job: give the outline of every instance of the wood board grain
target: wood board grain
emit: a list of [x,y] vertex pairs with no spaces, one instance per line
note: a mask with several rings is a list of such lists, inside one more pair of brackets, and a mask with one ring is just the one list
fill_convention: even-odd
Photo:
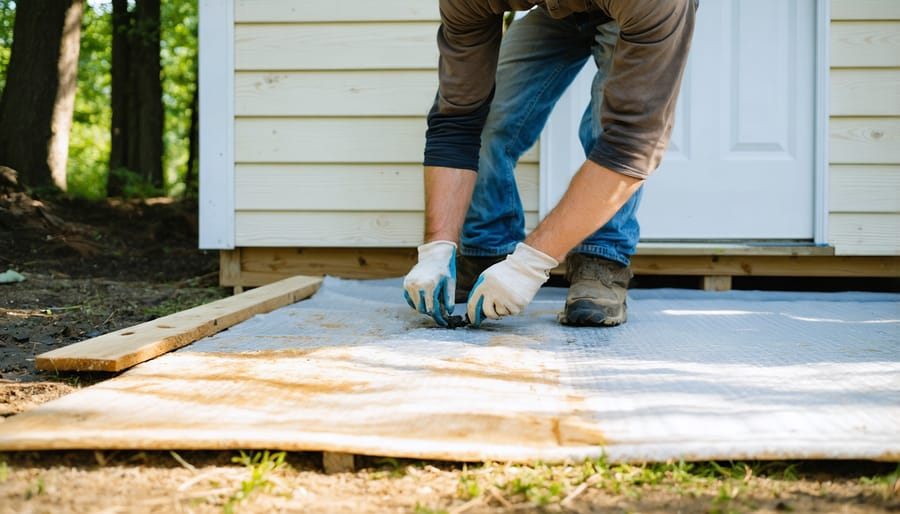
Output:
[[201,338],[209,336],[254,316],[312,296],[321,284],[321,277],[295,276],[247,292],[163,317],[138,325],[113,332],[39,355],[36,359],[36,368],[44,370],[64,370],[117,372],[186,345]]

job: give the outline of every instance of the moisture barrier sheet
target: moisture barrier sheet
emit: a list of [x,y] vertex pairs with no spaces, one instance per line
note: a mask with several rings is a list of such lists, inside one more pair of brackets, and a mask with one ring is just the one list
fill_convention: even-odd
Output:
[[523,315],[484,323],[481,328],[443,329],[405,305],[400,280],[354,281],[328,278],[312,298],[254,318],[108,380],[0,423],[0,449],[97,448],[171,449],[272,448],[471,461],[547,461],[578,460],[603,454],[616,461],[823,458],[900,460],[900,295],[871,293],[710,292],[687,290],[632,290],[629,294],[629,322],[616,328],[571,328],[556,323],[566,290],[544,287]]

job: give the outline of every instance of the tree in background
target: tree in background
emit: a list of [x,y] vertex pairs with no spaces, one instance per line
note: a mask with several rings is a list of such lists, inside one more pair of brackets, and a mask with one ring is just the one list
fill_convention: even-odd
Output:
[[162,40],[161,57],[163,68],[163,98],[165,110],[165,153],[164,160],[169,193],[189,197],[197,197],[197,158],[198,124],[197,115],[198,77],[198,49],[197,40],[198,18],[198,4],[196,0],[186,1],[165,1],[162,6]]
[[71,135],[68,176],[68,192],[73,195],[93,199],[105,197],[110,145],[111,107],[110,103],[111,39],[112,35],[111,4],[91,0],[86,4],[83,20],[74,121]]
[[[197,0],[169,0],[161,2],[161,34],[159,58],[162,68],[162,100],[164,119],[162,166],[164,178],[163,188],[153,186],[142,178],[137,167],[121,174],[128,178],[123,191],[111,191],[114,196],[142,197],[162,194],[196,197],[196,121],[194,117],[197,87],[197,42],[198,8]],[[69,194],[96,200],[107,196],[107,181],[111,156],[112,118],[112,0],[84,0],[85,4],[82,23],[74,119],[69,147],[67,183]],[[3,88],[8,68],[17,4],[14,0],[0,0],[0,88]],[[43,5],[44,0],[24,0],[17,3]],[[135,14],[136,4],[130,0],[127,7]],[[30,114],[20,124],[33,119]],[[0,165],[5,158],[0,153]]]
[[161,46],[160,25],[161,7],[160,0],[136,0],[132,9],[127,0],[112,0],[112,102],[111,144],[107,185],[107,195],[122,196],[129,172],[137,173],[142,182],[162,191],[165,184],[163,173],[163,135],[164,117],[162,93],[160,52]]
[[30,186],[57,186],[65,190],[69,137],[74,107],[82,14],[83,6],[82,0],[21,1],[16,7],[13,37],[0,105],[0,163],[18,170],[21,183]]

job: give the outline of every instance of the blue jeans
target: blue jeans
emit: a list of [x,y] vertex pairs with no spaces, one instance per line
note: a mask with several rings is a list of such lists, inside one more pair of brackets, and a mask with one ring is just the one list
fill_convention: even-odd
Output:
[[[515,181],[513,170],[520,156],[535,144],[554,105],[592,55],[599,70],[593,80],[590,102],[580,122],[579,135],[586,156],[601,132],[600,117],[603,90],[619,29],[614,22],[595,22],[574,16],[563,19],[553,19],[538,7],[512,24],[502,40],[496,79],[495,94],[483,132],[478,177],[461,236],[461,254],[469,256],[496,256],[508,254],[525,238],[524,214]],[[639,238],[639,227],[636,214],[643,189],[639,189],[632,197],[605,225],[574,248],[572,252],[598,256],[628,265]]]

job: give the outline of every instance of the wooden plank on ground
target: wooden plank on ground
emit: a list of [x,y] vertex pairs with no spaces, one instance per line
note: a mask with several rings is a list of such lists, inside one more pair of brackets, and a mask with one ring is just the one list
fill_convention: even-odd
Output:
[[315,277],[295,276],[228,298],[159,318],[155,320],[107,334],[39,355],[36,360],[36,368],[46,370],[65,370],[117,372],[189,344],[201,338],[209,336],[258,314],[264,313],[309,297],[317,291],[322,279]]

